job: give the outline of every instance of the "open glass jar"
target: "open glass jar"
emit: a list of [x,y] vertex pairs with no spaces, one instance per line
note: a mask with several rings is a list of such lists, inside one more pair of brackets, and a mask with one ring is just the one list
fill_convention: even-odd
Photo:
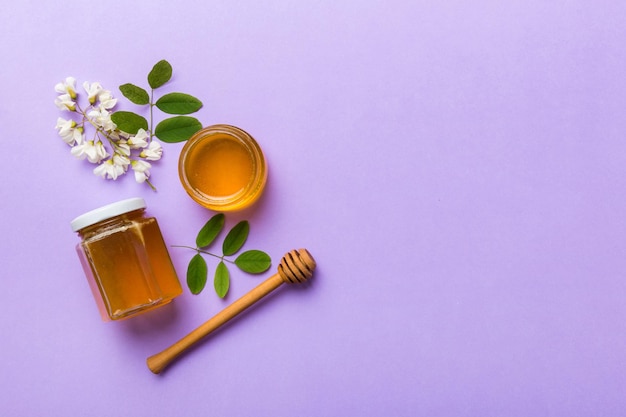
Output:
[[81,241],[76,248],[82,265],[102,317],[104,321],[123,319],[168,303],[183,292],[169,255],[156,219],[145,215],[146,202],[140,198],[132,198],[111,204],[86,213],[74,219],[71,223],[72,230],[80,235]]
[[232,211],[244,209],[256,201],[261,195],[266,183],[267,175],[267,166],[264,154],[256,141],[246,132],[236,127],[228,125],[213,125],[199,131],[188,140],[182,149],[179,160],[179,175],[183,187],[193,200],[205,207],[217,211]]

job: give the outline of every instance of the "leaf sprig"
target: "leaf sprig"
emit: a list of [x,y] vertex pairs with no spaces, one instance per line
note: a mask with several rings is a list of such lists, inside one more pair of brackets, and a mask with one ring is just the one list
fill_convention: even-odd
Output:
[[[150,133],[151,138],[155,136],[163,142],[170,143],[185,141],[203,127],[198,119],[186,115],[197,112],[202,106],[202,102],[194,96],[180,92],[166,93],[154,102],[154,91],[168,82],[172,75],[172,67],[168,61],[162,60],[157,62],[147,76],[147,80],[150,87],[150,93],[141,87],[131,83],[122,84],[119,88],[122,94],[132,103],[143,106],[149,105],[150,121],[136,113],[128,111],[117,111],[112,114],[111,119],[119,129],[130,134],[136,134],[139,129],[144,129]],[[166,114],[177,115],[163,120],[153,129],[154,123],[153,110],[154,106]]]
[[186,246],[175,246],[195,250],[196,254],[190,260],[187,271],[187,285],[193,294],[199,294],[206,286],[208,275],[208,267],[204,255],[209,255],[219,259],[214,276],[214,288],[219,298],[224,298],[228,292],[230,285],[230,272],[226,263],[234,264],[242,271],[253,274],[259,274],[268,270],[271,265],[271,257],[261,250],[251,250],[245,251],[238,255],[234,261],[225,257],[235,255],[241,250],[249,234],[249,221],[241,221],[229,230],[222,244],[222,256],[206,250],[216,239],[224,228],[225,222],[225,216],[222,212],[210,218],[201,229],[196,238],[196,247]]

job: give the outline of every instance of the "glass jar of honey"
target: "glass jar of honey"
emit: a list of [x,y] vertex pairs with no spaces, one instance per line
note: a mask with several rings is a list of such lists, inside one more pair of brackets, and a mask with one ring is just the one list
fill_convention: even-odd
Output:
[[77,217],[71,223],[72,230],[78,233],[82,240],[76,248],[83,268],[102,317],[106,321],[123,319],[152,309],[168,303],[183,292],[169,255],[156,219],[145,215],[146,202],[140,198],[132,198],[104,206]]
[[251,205],[260,197],[266,184],[267,176],[267,166],[264,154],[258,144],[251,135],[241,129],[234,126],[221,124],[207,127],[195,133],[182,148],[179,159],[179,176],[183,187],[192,199],[204,207],[216,211],[234,211],[243,209]]

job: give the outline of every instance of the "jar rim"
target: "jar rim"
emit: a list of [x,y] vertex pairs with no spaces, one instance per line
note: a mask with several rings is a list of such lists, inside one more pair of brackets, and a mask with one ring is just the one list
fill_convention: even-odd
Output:
[[146,204],[144,198],[130,198],[103,206],[87,212],[77,217],[69,223],[74,233],[82,229],[113,217],[133,211],[146,208]]

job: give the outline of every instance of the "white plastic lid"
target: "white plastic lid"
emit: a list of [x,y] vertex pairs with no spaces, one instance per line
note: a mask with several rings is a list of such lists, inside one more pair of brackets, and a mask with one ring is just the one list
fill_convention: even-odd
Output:
[[131,198],[129,199],[123,200],[92,210],[77,217],[71,221],[71,229],[75,232],[99,222],[116,216],[136,210],[146,208],[146,204],[143,198]]

